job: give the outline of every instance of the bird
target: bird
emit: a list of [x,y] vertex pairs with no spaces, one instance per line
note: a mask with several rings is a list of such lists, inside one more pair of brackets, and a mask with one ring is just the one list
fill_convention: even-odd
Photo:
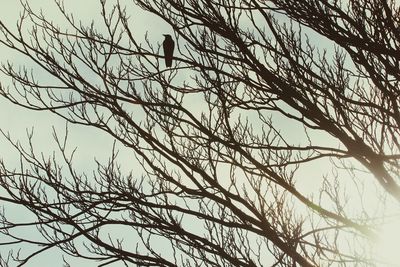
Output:
[[173,54],[174,48],[174,42],[170,34],[164,34],[165,38],[163,42],[164,55],[165,59],[165,63],[166,67],[171,67],[172,65]]

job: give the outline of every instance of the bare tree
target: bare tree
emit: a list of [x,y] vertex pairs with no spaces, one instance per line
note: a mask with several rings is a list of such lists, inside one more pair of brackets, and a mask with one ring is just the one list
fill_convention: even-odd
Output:
[[[7,134],[3,134],[21,154],[21,164],[18,170],[1,163],[0,182],[6,193],[0,200],[25,206],[36,218],[30,222],[12,222],[3,211],[1,231],[7,248],[24,243],[36,250],[10,251],[9,256],[2,255],[2,265],[28,263],[31,258],[53,248],[83,259],[100,261],[102,267],[118,261],[126,265],[151,266],[315,266],[375,265],[376,261],[367,246],[378,238],[374,226],[381,221],[380,213],[357,204],[358,200],[345,198],[346,187],[353,182],[358,189],[364,184],[359,172],[371,174],[380,185],[391,201],[399,201],[399,98],[399,10],[394,1],[364,0],[360,1],[228,0],[171,0],[153,1],[137,0],[131,4],[163,19],[174,31],[175,53],[172,67],[165,70],[161,43],[151,43],[147,35],[144,42],[139,42],[134,29],[140,26],[130,22],[128,13],[122,4],[108,5],[102,0],[100,7],[105,31],[97,30],[94,23],[85,27],[68,12],[61,1],[57,4],[70,29],[62,29],[26,3],[16,31],[1,22],[1,43],[27,57],[52,78],[54,84],[46,84],[25,68],[21,69],[10,63],[2,64],[2,73],[12,78],[13,84],[0,86],[2,95],[11,102],[28,109],[52,112],[71,123],[93,127],[110,135],[116,142],[108,163],[99,163],[93,175],[77,172],[73,165],[73,152],[68,152],[68,128],[64,136],[53,132],[61,157],[45,157],[35,152],[33,135],[29,135],[30,147],[24,147]],[[327,171],[314,178],[321,190],[310,195],[304,190],[305,166],[321,166]],[[118,147],[128,147],[141,167],[125,175],[118,162]],[[29,240],[17,232],[23,227],[30,227],[43,235],[41,240]],[[116,228],[130,234],[125,242],[112,235]],[[288,134],[283,125],[290,125],[295,134]],[[359,202],[365,200],[359,190]]]

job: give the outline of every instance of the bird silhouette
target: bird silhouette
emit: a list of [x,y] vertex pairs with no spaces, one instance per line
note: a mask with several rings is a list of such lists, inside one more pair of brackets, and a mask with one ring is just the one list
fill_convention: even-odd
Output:
[[166,67],[171,67],[172,65],[173,54],[174,48],[174,42],[170,34],[164,34],[165,38],[163,42],[164,55],[165,59],[165,63]]

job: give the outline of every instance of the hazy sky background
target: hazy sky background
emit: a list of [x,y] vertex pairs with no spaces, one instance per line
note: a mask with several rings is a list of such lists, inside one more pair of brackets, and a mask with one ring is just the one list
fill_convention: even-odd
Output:
[[[65,127],[65,121],[61,118],[48,112],[34,112],[16,106],[0,97],[0,128],[5,132],[9,131],[13,138],[27,145],[26,130],[34,127],[34,142],[38,151],[42,151],[49,156],[54,149],[55,144],[52,138],[52,126],[62,133]],[[79,170],[89,172],[95,168],[94,157],[105,163],[111,151],[113,139],[96,129],[82,126],[69,125],[70,149],[78,147],[75,159],[75,167]],[[163,40],[162,33],[172,33],[170,27],[163,21],[130,5],[127,12],[130,14],[134,32],[139,36],[143,36],[148,31],[150,40],[160,44]],[[65,7],[72,12],[76,18],[88,25],[93,20],[100,19],[100,5],[98,0],[65,0]],[[329,174],[330,170],[324,165],[313,164],[309,166],[304,166],[302,170],[304,182],[300,186],[301,190],[313,192],[319,188],[319,182],[322,176]],[[8,25],[15,25],[21,9],[19,1],[11,0],[1,0],[0,18]],[[61,27],[63,26],[58,10],[52,0],[43,0],[39,1],[29,1],[34,10],[42,9],[49,19],[59,22]],[[39,256],[26,266],[62,266],[61,262],[57,264],[61,259],[60,253],[53,253],[59,250],[52,250],[51,254],[47,253],[45,257]],[[0,135],[0,146],[1,156],[8,164],[17,165],[19,160],[18,156],[8,143]],[[15,65],[22,64],[30,64],[23,57],[0,46],[0,61],[11,60]],[[132,154],[122,148],[120,158],[123,167],[129,170],[132,160]],[[284,133],[294,137],[298,136],[298,130],[291,124],[280,123],[280,127]],[[23,219],[28,215],[18,212],[15,208],[13,216]],[[68,258],[72,266],[79,266],[74,264],[81,261]],[[320,135],[317,142],[324,142],[329,139]],[[98,266],[94,263],[86,264],[80,266]],[[376,197],[372,196],[366,200],[376,201]],[[3,84],[9,82],[1,76]],[[0,247],[0,253],[4,253],[5,248]],[[119,263],[111,266],[121,266]],[[371,185],[376,182],[372,179]],[[116,234],[121,233],[117,229]]]
[[[34,128],[34,142],[37,151],[49,156],[55,148],[55,142],[52,137],[52,127],[54,126],[58,132],[63,133],[65,129],[65,120],[49,112],[40,112],[27,110],[11,104],[0,96],[0,119],[1,129],[6,132],[8,131],[15,140],[20,140],[23,144],[27,144],[26,130]],[[96,166],[93,158],[106,163],[112,148],[113,139],[99,130],[83,126],[69,124],[70,152],[74,147],[78,148],[74,162],[77,171],[86,171],[89,175]],[[100,18],[101,7],[98,0],[87,0],[83,1],[69,0],[64,2],[67,9],[74,13],[75,17],[81,19],[83,23],[89,24],[92,19]],[[0,18],[8,25],[15,26],[22,8],[19,1],[13,0],[1,0]],[[63,266],[62,255],[58,249],[53,249],[34,258],[25,266]],[[43,9],[44,14],[55,21],[60,21],[60,13],[52,0],[42,0],[40,1],[28,1],[34,10]],[[0,146],[1,156],[9,166],[18,166],[19,157],[15,150],[0,135]],[[0,61],[4,63],[7,59],[17,65],[22,64],[26,65],[27,61],[24,57],[0,45]],[[13,206],[6,214],[22,221],[29,220],[29,214],[23,209]],[[66,256],[71,266],[97,266],[96,262],[73,258]],[[122,149],[120,158],[125,168],[129,168],[130,161],[132,155]],[[153,25],[148,16],[142,16],[140,12],[135,15],[135,20],[143,21],[143,25]],[[121,229],[117,229],[112,233],[121,237],[126,233]],[[9,248],[0,246],[0,253],[4,256]],[[37,237],[37,233],[27,232],[23,235],[27,237],[32,236]],[[158,25],[157,29],[161,30],[166,25]],[[4,75],[1,75],[3,84],[9,81],[4,81]],[[162,41],[162,35],[155,37]],[[120,264],[113,264],[112,266],[123,266]],[[29,67],[37,68],[33,64]],[[146,31],[143,27],[140,31]]]

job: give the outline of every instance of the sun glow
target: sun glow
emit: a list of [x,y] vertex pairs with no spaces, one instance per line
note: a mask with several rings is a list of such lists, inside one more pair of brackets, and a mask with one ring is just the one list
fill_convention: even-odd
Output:
[[381,266],[393,266],[400,267],[400,218],[397,216],[396,220],[392,220],[388,223],[381,226],[379,230],[379,238],[376,242],[373,247],[376,256],[376,260],[382,264]]

